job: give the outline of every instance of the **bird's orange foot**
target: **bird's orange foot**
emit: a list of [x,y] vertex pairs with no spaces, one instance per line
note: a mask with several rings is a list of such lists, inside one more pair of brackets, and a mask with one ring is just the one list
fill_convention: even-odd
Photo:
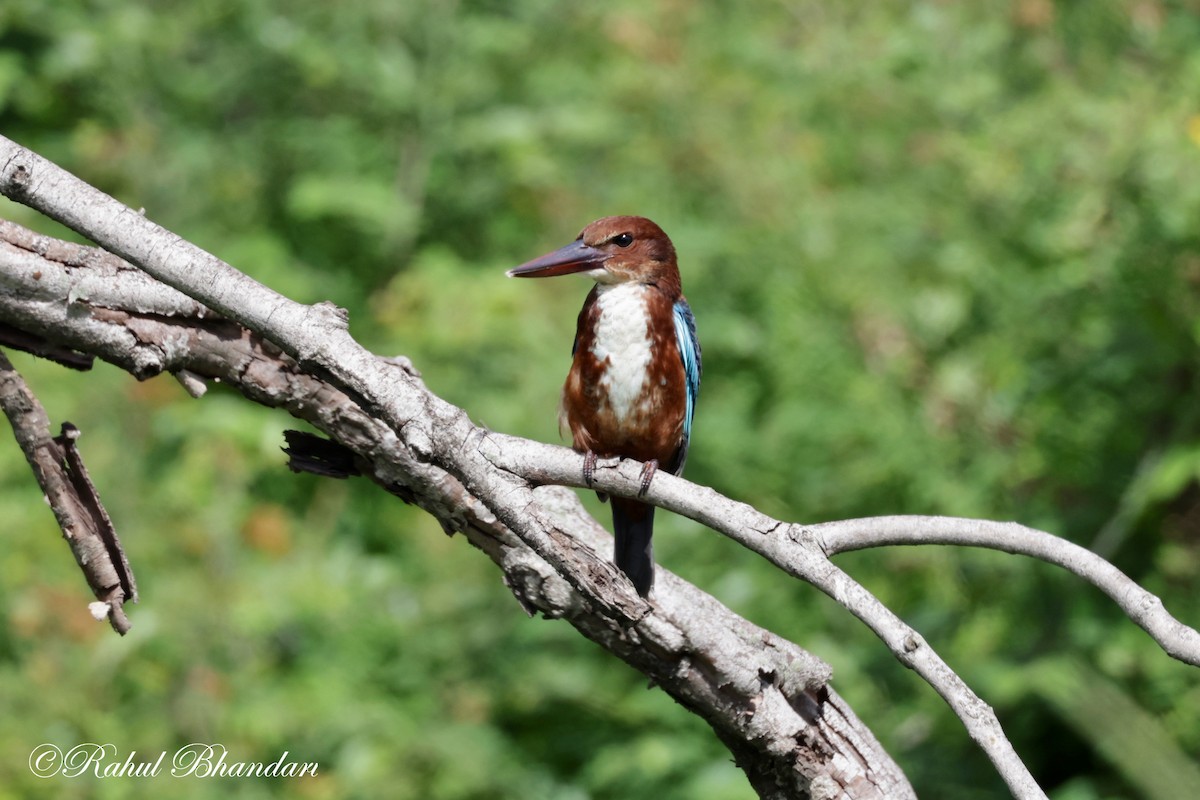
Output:
[[590,488],[593,486],[594,476],[597,460],[597,454],[593,451],[589,450],[584,454],[583,479],[587,487]]
[[641,482],[640,483],[639,497],[644,496],[647,492],[650,486],[652,480],[658,469],[658,463],[656,459],[653,459],[644,463],[640,475]]

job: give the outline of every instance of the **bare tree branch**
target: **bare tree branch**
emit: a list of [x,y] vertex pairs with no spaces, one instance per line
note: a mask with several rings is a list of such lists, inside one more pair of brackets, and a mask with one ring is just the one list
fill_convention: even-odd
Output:
[[[588,637],[643,672],[678,701],[708,721],[763,797],[906,798],[915,796],[902,773],[828,683],[828,667],[799,647],[741,619],[710,597],[661,569],[653,607],[634,623],[610,613],[610,605],[574,591],[552,566],[534,553],[456,478],[423,454],[415,453],[393,430],[369,414],[349,395],[302,371],[296,361],[253,333],[200,307],[183,307],[174,296],[146,290],[144,274],[92,250],[83,269],[76,260],[56,261],[36,254],[48,251],[46,238],[0,221],[0,320],[18,320],[29,333],[76,347],[145,378],[166,371],[191,376],[188,381],[219,380],[262,404],[286,408],[358,454],[370,478],[391,492],[430,511],[450,531],[460,531],[503,570],[504,580],[526,611],[566,620]],[[520,503],[528,524],[544,530],[553,547],[570,547],[594,561],[613,591],[633,592],[599,553],[611,549],[610,537],[584,510],[574,493],[558,486],[530,487],[522,480]],[[95,305],[74,289],[80,280],[97,281],[107,285],[106,305]],[[425,392],[414,370],[398,359],[391,362]],[[120,307],[122,294],[139,310]]]
[[122,607],[127,600],[137,601],[137,592],[132,573],[114,528],[91,482],[75,444],[80,432],[72,424],[64,423],[60,437],[51,437],[48,416],[44,408],[5,355],[0,352],[0,406],[12,426],[15,437],[26,457],[66,540],[97,600],[90,611],[99,619],[107,618],[116,632],[123,635],[132,627]]
[[[948,703],[1008,785],[1015,798],[1045,797],[1006,737],[993,709],[975,694],[914,629],[903,622],[864,587],[832,563],[809,528],[772,519],[748,505],[727,498],[710,489],[670,475],[657,476],[644,499],[695,520],[734,539],[792,575],[814,585],[865,623],[904,665],[916,671]],[[536,482],[583,486],[576,458],[564,456],[548,448],[535,450],[506,437],[491,433],[492,445],[487,454],[499,466]],[[611,460],[599,462],[592,482],[596,489],[620,496],[635,496],[640,486],[640,469],[634,463]]]
[[[474,426],[463,412],[428,392],[414,371],[366,352],[347,334],[345,314],[326,304],[304,306],[293,303],[27,151],[0,137],[0,191],[69,225],[185,295],[177,314],[100,303],[67,290],[33,310],[0,294],[0,319],[35,335],[113,361],[140,376],[171,369],[196,391],[199,377],[222,377],[259,402],[282,406],[320,428],[364,459],[373,480],[436,515],[448,529],[461,530],[505,570],[506,581],[527,609],[566,618],[582,632],[653,678],[678,700],[710,722],[763,796],[909,796],[912,792],[869,734],[829,693],[824,665],[795,646],[753,627],[680,580],[666,574],[650,605],[595,551],[605,536],[566,491],[546,484],[582,485],[582,457],[568,450],[492,433]],[[1094,554],[1048,534],[1014,525],[942,518],[897,517],[806,526],[779,521],[703,487],[660,472],[645,499],[717,529],[825,592],[869,626],[905,665],[915,670],[947,701],[1018,798],[1045,797],[1005,737],[993,710],[972,692],[919,635],[828,559],[837,552],[887,544],[954,543],[1025,553],[1065,567],[1106,591],[1175,658],[1200,664],[1200,635],[1168,615],[1158,600]],[[609,460],[598,465],[595,487],[617,496],[636,497],[640,488],[640,465]],[[240,334],[211,337],[206,326],[233,326]],[[37,248],[0,249],[0,256],[30,257]],[[823,744],[815,762],[807,751],[816,736]],[[0,269],[0,281],[27,281],[25,277]],[[114,281],[131,270],[111,265]]]
[[33,336],[19,329],[0,323],[0,345],[23,351],[54,362],[72,369],[83,371],[91,369],[94,359],[71,348],[54,344],[39,337]]
[[1147,591],[1099,555],[1070,541],[1017,523],[929,516],[888,516],[822,523],[808,528],[829,555],[872,547],[896,545],[944,544],[980,547],[1033,557],[1061,567],[1091,583],[1113,599],[1133,622],[1146,631],[1168,655],[1194,666],[1200,666],[1200,633],[1173,617],[1164,607],[1161,599]]

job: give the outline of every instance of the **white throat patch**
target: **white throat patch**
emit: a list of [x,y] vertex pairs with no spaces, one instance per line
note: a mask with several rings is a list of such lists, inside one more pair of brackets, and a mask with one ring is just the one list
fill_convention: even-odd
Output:
[[651,358],[651,344],[645,298],[648,287],[635,283],[598,284],[596,303],[600,311],[591,348],[592,353],[601,364],[608,358],[608,365],[601,377],[600,384],[605,390],[614,414],[619,422],[626,420],[642,397]]

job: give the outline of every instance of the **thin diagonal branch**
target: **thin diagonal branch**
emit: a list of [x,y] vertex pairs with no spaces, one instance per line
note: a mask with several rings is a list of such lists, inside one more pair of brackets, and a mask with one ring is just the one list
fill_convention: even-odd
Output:
[[93,614],[99,618],[107,617],[114,630],[123,635],[132,627],[122,607],[127,600],[137,601],[137,592],[132,572],[112,524],[91,482],[75,444],[79,430],[66,422],[59,437],[51,437],[48,414],[5,354],[0,353],[0,407],[10,422],[16,439],[46,497],[65,539],[97,600]]

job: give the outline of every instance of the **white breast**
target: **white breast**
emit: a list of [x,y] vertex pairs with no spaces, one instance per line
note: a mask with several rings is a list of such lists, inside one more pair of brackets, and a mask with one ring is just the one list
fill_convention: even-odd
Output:
[[597,305],[600,311],[590,351],[602,365],[607,361],[607,367],[600,380],[601,387],[605,389],[614,414],[619,422],[626,420],[642,397],[651,358],[651,344],[645,298],[646,287],[639,284],[622,283],[618,284],[598,284]]

